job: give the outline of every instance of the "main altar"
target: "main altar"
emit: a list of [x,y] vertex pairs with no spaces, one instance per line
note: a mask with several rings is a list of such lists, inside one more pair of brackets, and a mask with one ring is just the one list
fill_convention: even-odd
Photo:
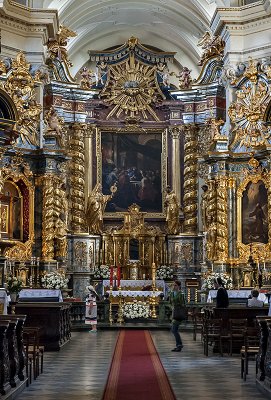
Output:
[[[0,278],[2,286],[19,279],[21,287],[36,289],[60,282],[71,300],[84,301],[88,284],[94,284],[103,302],[110,302],[110,307],[118,305],[118,318],[128,303],[149,307],[154,320],[162,303],[166,301],[174,279],[180,280],[188,304],[199,303],[212,287],[213,278],[219,275],[235,290],[250,290],[255,287],[267,292],[271,286],[270,191],[270,135],[269,126],[271,98],[269,64],[252,60],[244,64],[242,71],[223,66],[224,43],[221,37],[205,35],[199,45],[203,50],[198,78],[193,81],[187,68],[179,72],[170,71],[170,65],[177,65],[174,52],[161,52],[142,44],[138,38],[130,37],[125,43],[110,50],[90,51],[88,62],[75,78],[71,76],[65,47],[69,38],[76,33],[61,27],[54,41],[57,51],[48,44],[47,75],[36,66],[32,68],[22,51],[11,60],[2,61],[0,73],[1,85],[0,158],[1,185],[0,190]],[[226,98],[222,76],[228,81],[232,96]],[[98,72],[95,80],[90,73],[91,68]],[[34,97],[38,90],[41,102]]]

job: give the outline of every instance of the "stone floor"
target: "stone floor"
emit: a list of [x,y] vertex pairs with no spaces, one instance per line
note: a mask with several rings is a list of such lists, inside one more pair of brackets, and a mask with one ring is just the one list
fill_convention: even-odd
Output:
[[[248,377],[246,382],[240,379],[240,360],[238,356],[231,357],[227,356],[221,357],[217,355],[204,356],[200,341],[194,342],[192,338],[192,333],[186,332],[182,333],[184,348],[182,352],[178,353],[170,352],[175,342],[169,331],[151,331],[153,339],[176,396],[178,400],[192,399],[207,400],[242,400],[266,399],[258,391],[255,386],[255,370],[251,364]],[[60,352],[45,353],[44,373],[17,398],[21,400],[37,399],[42,400],[85,400],[101,400],[118,332],[112,331],[100,331],[96,334],[85,332],[74,332],[71,341],[62,348]]]

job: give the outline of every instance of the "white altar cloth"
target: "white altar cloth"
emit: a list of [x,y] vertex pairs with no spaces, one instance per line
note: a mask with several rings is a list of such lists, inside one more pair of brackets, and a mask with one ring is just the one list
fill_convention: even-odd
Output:
[[[139,287],[141,288],[152,285],[152,280],[121,280],[120,283],[121,288],[126,289],[131,288],[131,290],[126,290],[130,292],[133,291],[133,288]],[[166,285],[164,280],[156,280],[155,282],[156,286],[160,291],[159,293],[163,292],[165,296],[166,292]],[[110,287],[110,280],[103,280],[103,295],[106,290],[104,289]],[[149,292],[141,291],[143,292],[147,293]]]
[[[121,296],[126,297],[134,297],[132,298],[141,297],[157,297],[162,293],[163,295],[163,292],[161,291],[154,291],[156,292],[150,291],[140,291],[123,290],[119,291],[112,291],[112,296],[115,297]],[[110,293],[110,291],[105,291],[108,293]]]
[[58,298],[58,302],[63,302],[62,293],[60,289],[22,289],[19,293],[19,300],[22,299],[28,299],[28,301],[31,301],[31,298],[37,299],[38,298],[43,299],[44,302],[46,298]]
[[[241,299],[247,298],[251,295],[251,291],[250,289],[248,290],[227,290],[228,296],[230,298],[243,298]],[[207,302],[209,303],[213,302],[213,299],[215,299],[217,294],[217,290],[210,290],[208,295]],[[258,299],[262,301],[266,304],[268,304],[268,300],[267,296],[263,293],[259,293]]]

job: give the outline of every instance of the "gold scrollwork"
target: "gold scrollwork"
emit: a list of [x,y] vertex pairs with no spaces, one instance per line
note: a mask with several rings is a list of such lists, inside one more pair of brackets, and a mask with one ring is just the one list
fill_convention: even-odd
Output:
[[184,211],[184,232],[194,233],[197,229],[197,202],[198,198],[197,185],[197,156],[198,152],[197,135],[197,127],[192,124],[186,126],[185,133],[185,142],[184,149],[185,153],[184,160],[184,195],[183,199]]
[[19,132],[23,143],[28,143],[38,147],[38,140],[37,136],[38,128],[42,106],[35,100],[34,83],[34,79],[30,73],[30,65],[26,60],[25,56],[21,50],[13,61],[11,71],[8,75],[4,87],[6,91],[11,97],[18,111],[18,118],[15,125],[15,129]]

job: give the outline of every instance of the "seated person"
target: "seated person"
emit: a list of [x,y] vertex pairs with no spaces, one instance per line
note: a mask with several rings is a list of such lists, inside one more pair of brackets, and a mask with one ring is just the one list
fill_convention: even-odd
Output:
[[260,300],[258,300],[259,292],[258,290],[254,289],[251,292],[251,294],[252,298],[249,298],[247,303],[248,307],[262,307],[264,306],[264,302]]

